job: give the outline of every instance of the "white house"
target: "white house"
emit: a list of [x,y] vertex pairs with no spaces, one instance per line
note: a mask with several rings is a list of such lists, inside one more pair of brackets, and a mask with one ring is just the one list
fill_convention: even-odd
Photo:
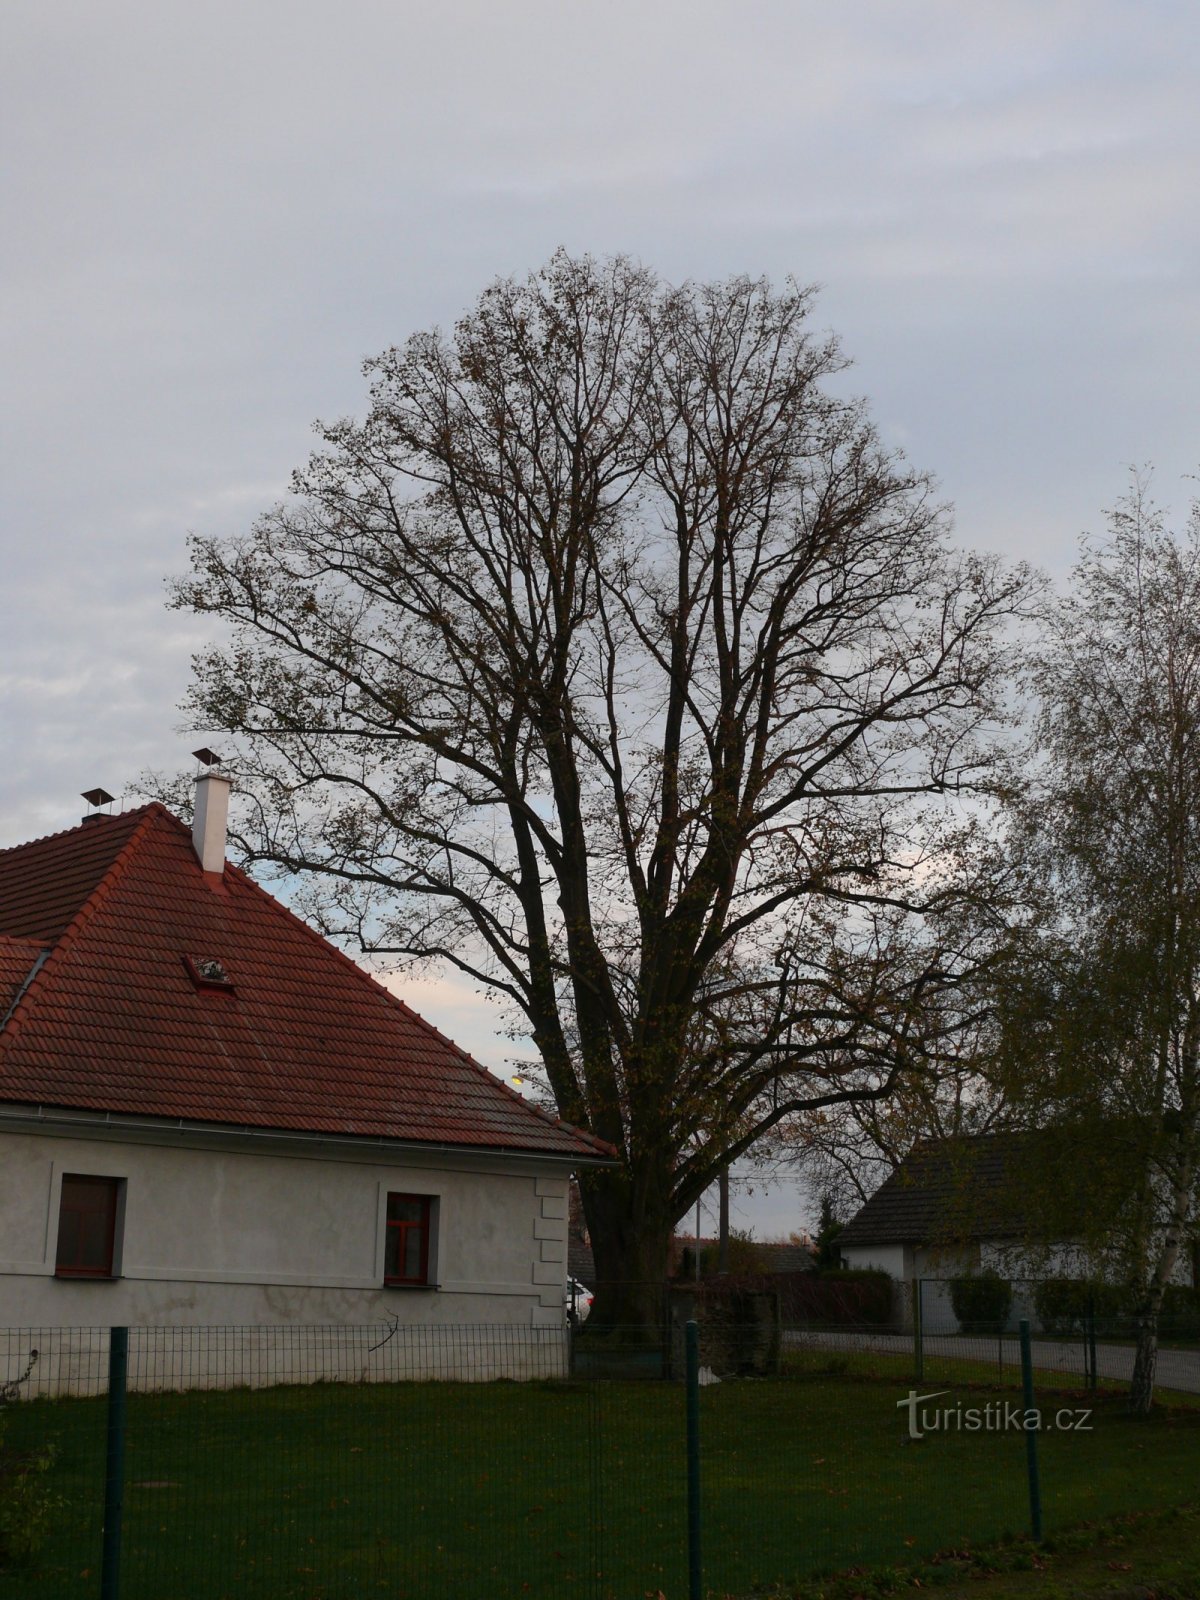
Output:
[[[1048,1248],[1030,1249],[1028,1221],[1022,1214],[1021,1176],[1031,1158],[1029,1141],[1039,1135],[1010,1131],[920,1142],[898,1168],[865,1203],[840,1233],[837,1242],[844,1267],[885,1271],[900,1285],[922,1284],[922,1317],[926,1333],[955,1332],[958,1324],[951,1305],[949,1279],[991,1270],[1015,1284],[1011,1317],[1034,1316],[1030,1280],[1050,1276],[1085,1277],[1089,1270],[1086,1254],[1069,1240]],[[1196,1252],[1180,1259],[1174,1281],[1196,1284]],[[896,1302],[906,1316],[910,1313],[910,1294],[897,1289]],[[1069,1182],[1069,1173],[1059,1173],[1061,1183]]]
[[0,852],[0,1328],[305,1324],[498,1325],[557,1328],[563,1323],[569,1174],[580,1165],[612,1159],[608,1147],[525,1102],[224,859],[228,780],[214,773],[200,779],[193,831],[156,803],[115,815],[95,815],[68,831]]

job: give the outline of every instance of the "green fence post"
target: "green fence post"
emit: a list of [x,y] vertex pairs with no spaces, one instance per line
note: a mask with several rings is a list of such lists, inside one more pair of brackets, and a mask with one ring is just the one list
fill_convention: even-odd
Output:
[[106,1445],[105,1491],[101,1575],[101,1600],[118,1600],[124,1471],[128,1345],[128,1328],[115,1327],[110,1330],[109,1370]]
[[699,1339],[697,1322],[693,1319],[686,1323],[686,1406],[687,1440],[689,1600],[702,1600],[700,1470],[699,1409]]
[[1023,1318],[1020,1322],[1020,1336],[1026,1454],[1030,1504],[1031,1527],[1034,1540],[1040,1542],[1042,1538],[1042,1516],[1037,1447],[1037,1423],[1034,1400],[1033,1371],[1029,1320]]
[[1090,1376],[1089,1387],[1093,1390],[1098,1389],[1098,1373],[1097,1358],[1095,1302],[1093,1293],[1089,1300],[1089,1310],[1087,1328],[1087,1337],[1090,1362]]
[[922,1283],[918,1276],[911,1279],[911,1298],[914,1354],[914,1382],[923,1383],[923,1327],[922,1304]]

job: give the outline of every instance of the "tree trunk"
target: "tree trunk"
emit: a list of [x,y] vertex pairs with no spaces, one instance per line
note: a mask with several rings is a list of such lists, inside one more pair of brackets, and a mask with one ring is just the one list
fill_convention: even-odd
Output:
[[1158,1315],[1155,1311],[1141,1314],[1137,1320],[1137,1343],[1129,1399],[1129,1409],[1133,1414],[1144,1415],[1149,1413],[1153,1399],[1158,1348]]
[[1191,1205],[1196,1169],[1195,1150],[1197,1126],[1193,1121],[1188,1146],[1177,1170],[1165,1239],[1146,1294],[1137,1316],[1137,1344],[1128,1407],[1133,1414],[1147,1415],[1153,1402],[1158,1349],[1158,1325],[1167,1285],[1171,1280],[1177,1263]]
[[667,1312],[667,1280],[674,1221],[665,1203],[636,1199],[636,1182],[625,1172],[592,1172],[581,1175],[580,1184],[596,1268],[595,1299],[587,1322],[590,1331],[608,1327],[637,1328],[646,1333],[658,1333],[665,1327]]

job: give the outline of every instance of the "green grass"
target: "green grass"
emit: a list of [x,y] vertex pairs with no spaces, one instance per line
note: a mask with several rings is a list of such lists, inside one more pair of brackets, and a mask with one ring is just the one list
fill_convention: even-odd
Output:
[[889,1600],[893,1597],[933,1592],[942,1600],[1196,1600],[1200,1595],[1200,1506],[1192,1504],[1110,1518],[1077,1527],[1035,1545],[1025,1538],[967,1549],[949,1550],[909,1568],[857,1568],[818,1581],[772,1587],[766,1600]]
[[[611,1382],[598,1384],[336,1386],[129,1397],[123,1600],[326,1600],[360,1596],[554,1600],[603,1592],[622,1600],[685,1594],[685,1466],[683,1392],[676,1384]],[[901,1569],[946,1548],[1020,1535],[1028,1525],[1023,1435],[944,1433],[911,1444],[895,1404],[909,1384],[825,1377],[725,1383],[702,1390],[706,1579],[715,1595],[737,1595],[854,1564]],[[1187,1500],[1200,1480],[1200,1414],[1179,1408],[1136,1422],[1104,1398],[1091,1434],[1046,1434],[1040,1440],[1047,1532],[1053,1534],[1085,1520]],[[104,1417],[102,1401],[64,1400],[19,1403],[8,1412],[13,1446],[52,1441],[58,1452],[49,1480],[63,1502],[38,1565],[19,1574],[22,1600],[64,1600],[97,1594]],[[991,1390],[960,1391],[964,1404],[983,1404]]]

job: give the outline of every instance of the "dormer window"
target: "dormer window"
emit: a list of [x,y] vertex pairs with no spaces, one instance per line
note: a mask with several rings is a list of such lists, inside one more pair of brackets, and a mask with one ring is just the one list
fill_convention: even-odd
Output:
[[197,988],[204,990],[216,990],[233,993],[234,985],[228,971],[222,961],[213,956],[183,956],[185,967]]

